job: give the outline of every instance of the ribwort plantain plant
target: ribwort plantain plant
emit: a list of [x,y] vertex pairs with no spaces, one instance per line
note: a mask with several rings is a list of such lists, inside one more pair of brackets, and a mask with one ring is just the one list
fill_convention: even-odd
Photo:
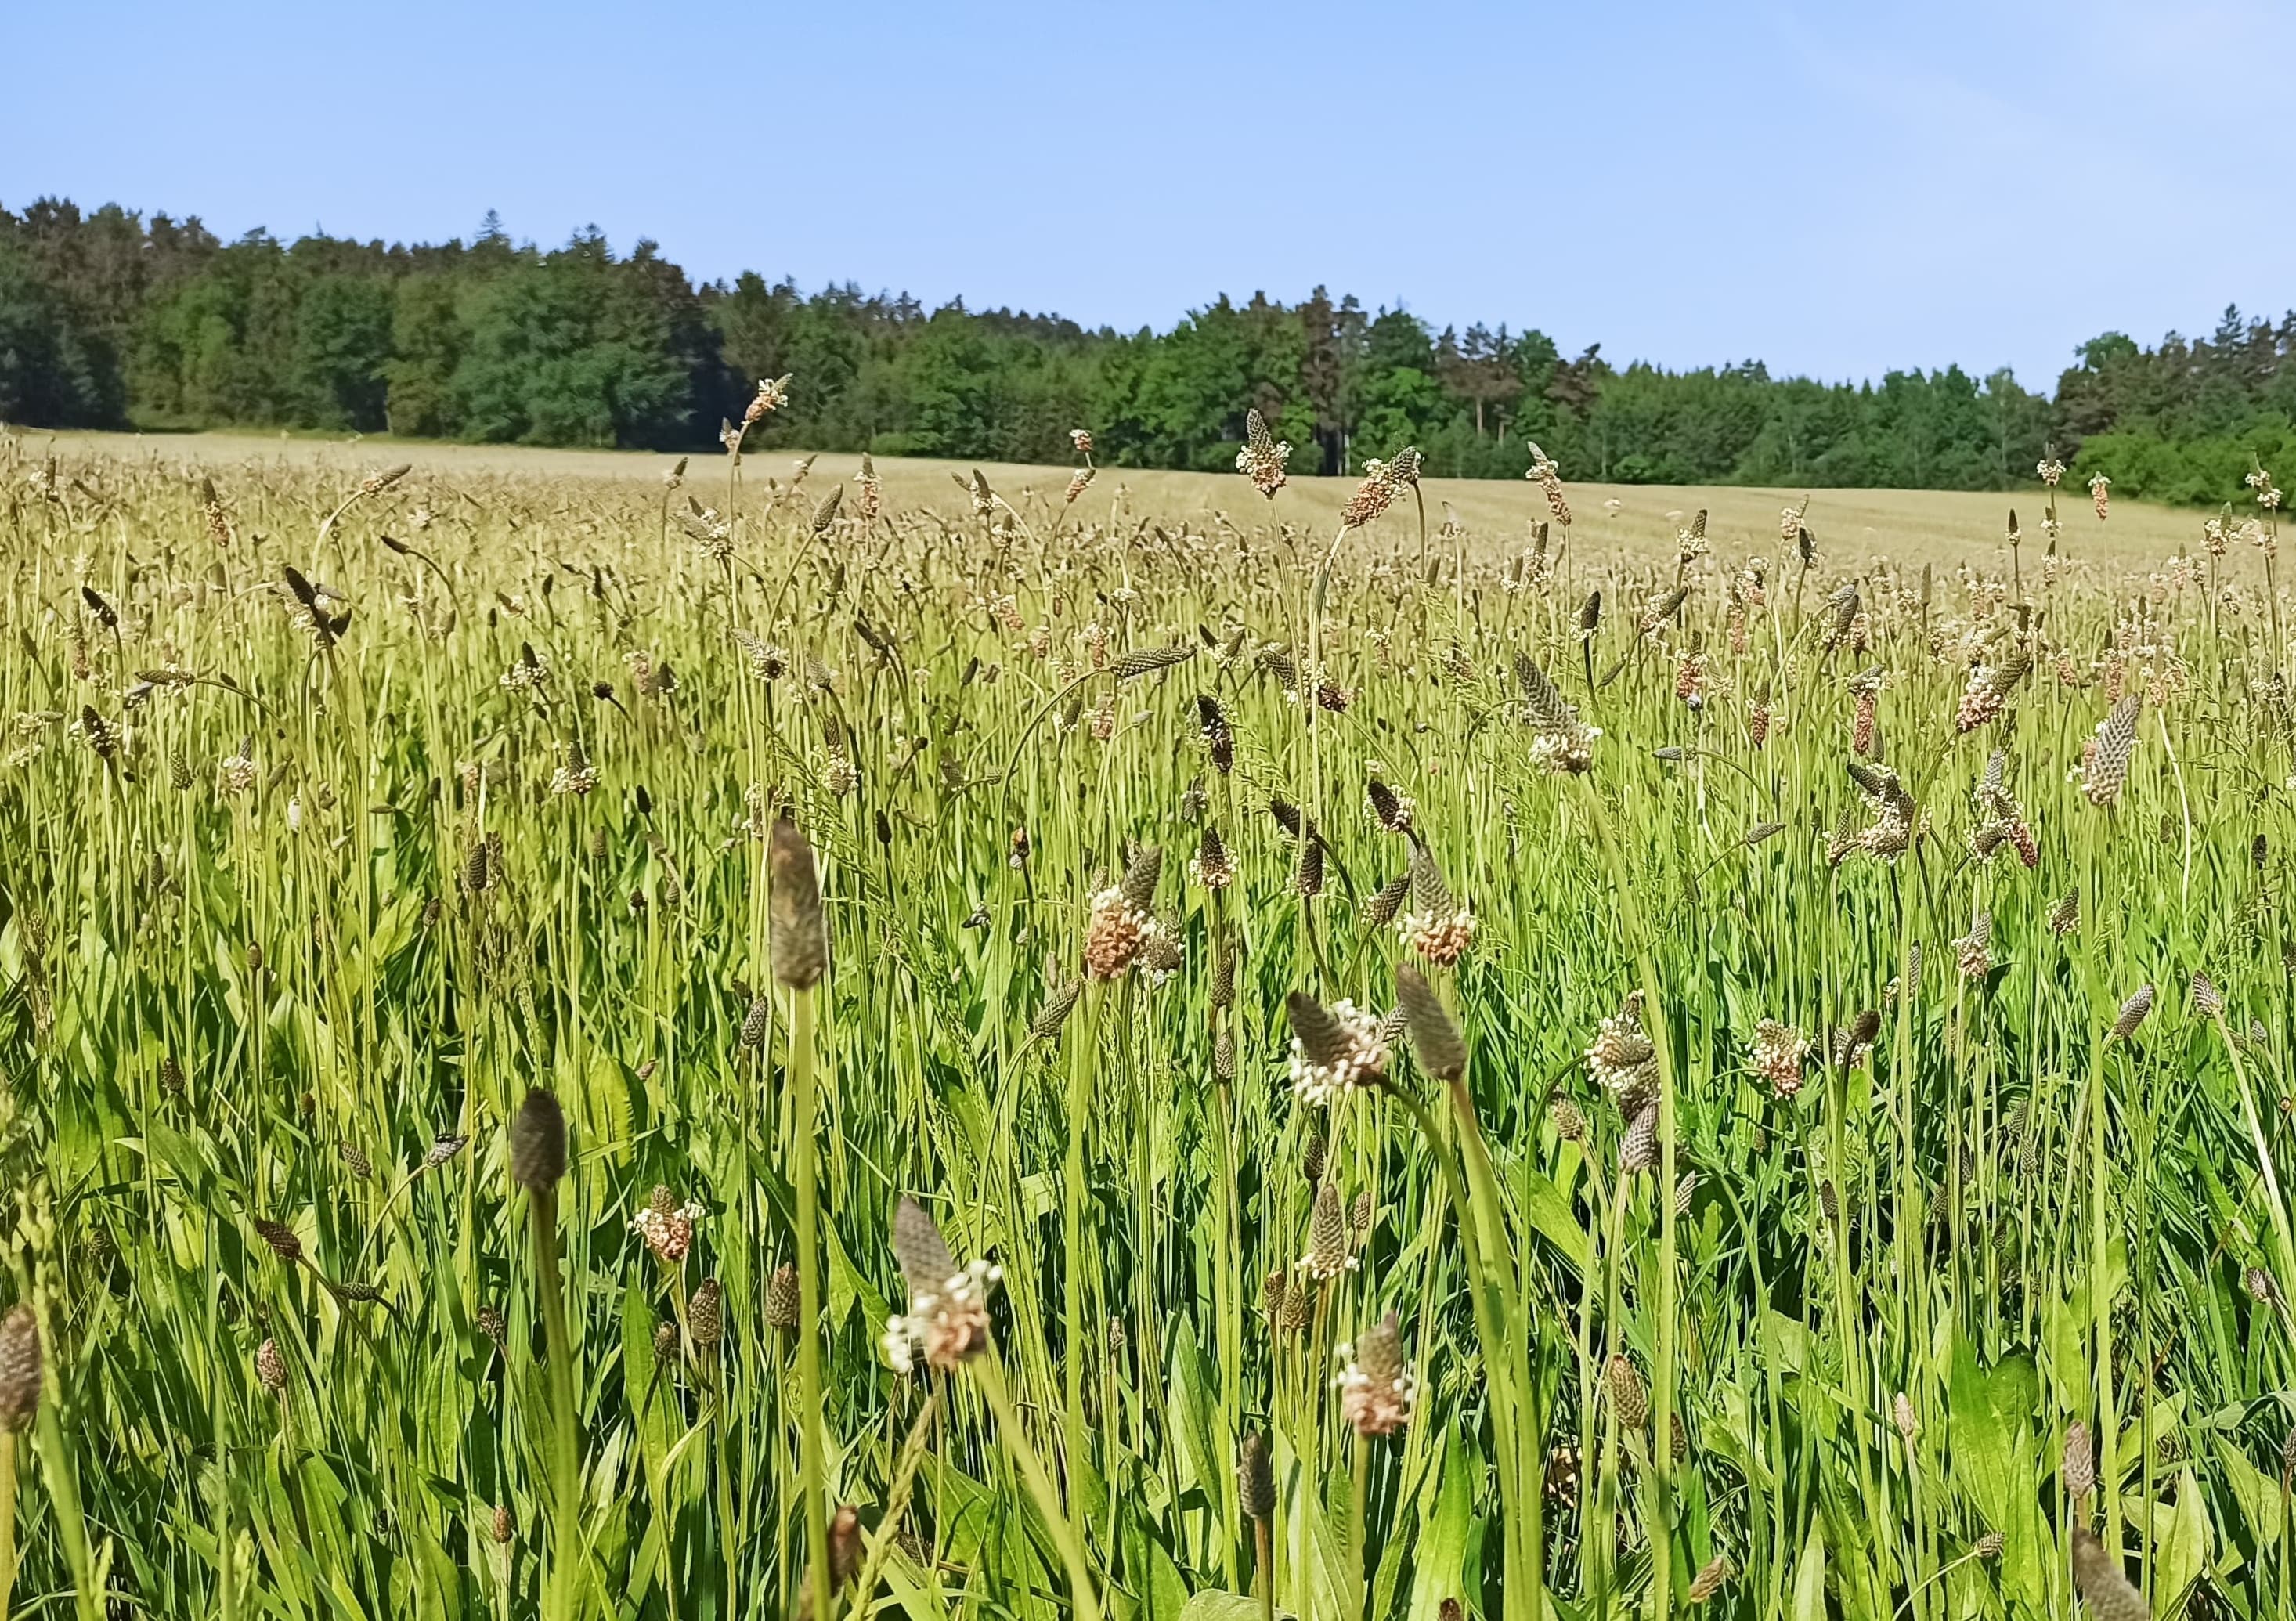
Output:
[[1987,502],[1981,535],[1885,548],[1832,499],[1572,488],[1540,454],[1509,518],[1401,453],[1334,484],[1286,466],[1307,426],[1266,400],[1234,479],[1185,507],[1072,468],[947,472],[831,454],[770,468],[753,421],[726,494],[430,449],[389,480],[330,450],[220,463],[197,440],[126,455],[0,438],[0,1239],[45,1367],[0,1322],[0,1554],[13,1601],[168,1615],[1050,1614],[1415,1616],[2031,1616],[2185,1604],[2202,1573],[2222,1614],[2291,1614],[2284,1497],[2296,1220],[2286,1183],[2293,703],[2260,543],[2160,558],[2127,536],[2178,519],[2122,497],[2023,569]]

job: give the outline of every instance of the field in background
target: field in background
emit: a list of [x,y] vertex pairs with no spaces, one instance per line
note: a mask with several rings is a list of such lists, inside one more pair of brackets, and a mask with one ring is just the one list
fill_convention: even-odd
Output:
[[[1775,549],[1781,506],[1809,499],[1808,526],[1840,566],[1861,566],[1874,558],[1990,567],[2002,553],[2008,510],[2018,508],[2029,561],[2041,553],[2039,487],[2016,493],[1616,486],[1579,482],[1565,468],[1579,547],[1645,553],[1670,549],[1675,533],[1698,507],[1708,508],[1710,534],[1722,551]],[[172,436],[24,432],[26,453],[53,439],[62,451],[214,467],[255,461],[287,468],[358,473],[400,461],[440,474],[462,469],[577,479],[658,480],[680,458],[639,453],[401,442],[381,437],[351,442],[225,432]],[[1089,517],[1105,518],[1118,502],[1127,515],[1206,520],[1222,512],[1240,526],[1281,520],[1333,525],[1357,479],[1293,478],[1274,510],[1236,474],[1105,468],[1079,505]],[[2197,550],[2203,513],[2132,502],[2114,502],[2109,521],[2096,521],[2085,492],[2069,487],[2060,494],[2067,554],[2124,569],[2153,567],[2180,550]],[[1440,524],[1447,502],[1485,553],[1521,546],[1528,524],[1547,516],[1538,488],[1529,481],[1426,479],[1430,528]],[[875,463],[890,510],[929,508],[951,516],[970,509],[961,484],[974,464],[883,456]],[[1070,469],[985,463],[980,468],[998,492],[1018,503],[1026,492],[1058,502]],[[751,451],[743,462],[746,480],[788,479],[801,452]],[[723,487],[725,461],[715,454],[692,457],[687,485],[705,502]],[[826,452],[816,458],[808,482],[820,488],[857,471],[859,456]],[[1383,520],[1390,525],[1411,522],[1406,502]]]

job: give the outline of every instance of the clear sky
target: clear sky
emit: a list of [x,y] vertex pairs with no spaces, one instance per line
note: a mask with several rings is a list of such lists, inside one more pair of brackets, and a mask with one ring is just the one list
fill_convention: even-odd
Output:
[[1834,379],[1955,361],[2046,386],[2087,336],[2207,331],[2226,302],[2273,315],[2296,302],[2296,122],[2281,88],[2296,40],[2296,8],[2238,1],[1774,4],[1352,3],[830,0],[813,4],[390,4],[4,0],[0,42],[11,61],[0,109],[0,201],[15,208],[43,193],[201,216],[212,229],[431,240],[470,234],[491,206],[514,235],[551,245],[593,222],[620,249],[644,234],[701,278],[740,271],[1064,313],[1091,324],[1162,325],[1221,291],[1297,299],[1319,282],[1445,323],[1538,325],[1564,347],[1685,366],[1748,357]]

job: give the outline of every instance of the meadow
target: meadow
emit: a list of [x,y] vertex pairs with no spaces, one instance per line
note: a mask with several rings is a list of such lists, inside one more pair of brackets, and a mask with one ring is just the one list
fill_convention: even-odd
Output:
[[2014,496],[1680,490],[1421,483],[1408,452],[1347,483],[1285,479],[1272,445],[1222,476],[1008,468],[560,454],[237,439],[1,439],[0,1167],[10,1198],[0,1347],[0,1615],[1356,1618],[2278,1617],[2296,1613],[2290,1020],[2296,722],[2274,488],[2212,520],[2040,482]]

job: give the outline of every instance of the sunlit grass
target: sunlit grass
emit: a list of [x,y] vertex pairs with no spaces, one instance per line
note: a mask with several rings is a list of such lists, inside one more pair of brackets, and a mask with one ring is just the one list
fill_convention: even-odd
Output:
[[[2162,1615],[2202,1589],[2234,1616],[2290,1614],[2289,998],[2290,696],[2255,546],[2178,564],[2070,500],[2054,549],[2030,500],[2023,542],[1873,545],[1817,497],[1806,550],[1767,508],[1619,509],[1574,484],[1575,527],[1533,538],[1535,484],[1501,520],[1398,487],[1376,523],[1342,534],[1325,491],[1225,481],[1167,506],[1109,469],[1071,505],[1056,474],[932,494],[889,466],[874,513],[846,465],[693,464],[677,487],[437,454],[395,479],[303,455],[205,464],[20,438],[0,447],[9,733],[0,781],[0,1036],[13,1291],[39,1313],[45,1385],[13,1464],[18,1609],[242,1616],[786,1616],[831,1592],[838,1613],[1358,1616],[1685,1614],[1924,1617],[2070,1613],[2077,1528],[2095,1527]],[[510,1122],[538,1089],[568,1123],[565,1176],[515,1175]],[[803,850],[817,866],[826,977],[802,972]],[[2094,1437],[2094,1490],[2066,1462],[2075,1421]],[[1267,1502],[1238,1461],[1264,1437]]]

